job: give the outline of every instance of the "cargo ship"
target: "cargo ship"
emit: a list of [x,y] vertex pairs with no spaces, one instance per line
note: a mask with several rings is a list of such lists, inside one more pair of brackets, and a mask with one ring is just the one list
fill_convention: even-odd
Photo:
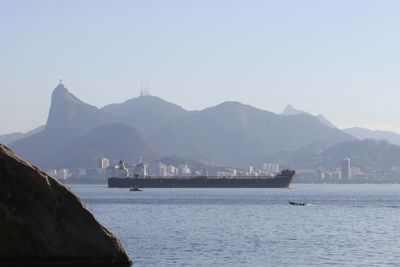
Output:
[[285,188],[289,188],[296,171],[292,170],[286,169],[273,176],[235,176],[229,177],[205,176],[207,175],[199,176],[176,176],[166,177],[150,176],[141,178],[137,177],[129,178],[131,177],[112,177],[108,178],[108,187],[113,188],[131,188],[135,187],[140,188]]

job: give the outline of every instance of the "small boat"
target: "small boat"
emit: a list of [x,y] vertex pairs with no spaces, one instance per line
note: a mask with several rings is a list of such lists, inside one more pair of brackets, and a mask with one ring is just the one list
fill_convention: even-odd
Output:
[[288,202],[290,205],[299,206],[304,206],[307,204],[303,202],[296,202],[290,201]]
[[130,189],[131,193],[133,191],[143,191],[141,189],[135,186],[136,187],[131,187]]

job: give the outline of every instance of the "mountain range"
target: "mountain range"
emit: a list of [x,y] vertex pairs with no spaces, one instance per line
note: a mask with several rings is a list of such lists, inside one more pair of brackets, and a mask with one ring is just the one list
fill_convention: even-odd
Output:
[[[400,145],[400,134],[395,132],[378,130],[373,130],[365,128],[357,127],[350,128],[346,128],[342,130],[352,136],[360,140],[369,139],[385,140],[391,143],[396,145]],[[287,105],[281,114],[288,116],[302,114],[309,114],[308,112],[300,110],[295,108],[291,105]],[[324,115],[318,114],[320,115],[315,116],[323,123],[328,126],[334,128],[338,128],[323,116]]]
[[400,145],[400,134],[393,132],[389,131],[373,130],[358,127],[355,127],[351,128],[343,129],[343,131],[361,140],[366,139],[372,139],[385,140],[393,144]]
[[0,143],[4,144],[8,144],[23,138],[41,131],[43,130],[45,126],[40,126],[36,128],[25,133],[19,132],[15,132],[7,134],[1,135],[0,136]]
[[[257,164],[271,160],[295,166],[311,166],[323,161],[321,157],[324,153],[344,144],[350,147],[359,141],[350,134],[337,128],[322,116],[314,116],[289,106],[282,114],[277,114],[237,102],[227,102],[199,111],[188,111],[177,105],[154,96],[142,96],[130,99],[122,103],[116,103],[100,108],[87,104],[68,91],[63,84],[59,84],[52,93],[51,104],[46,125],[33,132],[22,136],[8,144],[16,153],[43,168],[73,168],[98,166],[100,158],[105,157],[115,161],[122,159],[130,163],[135,162],[140,155],[147,161],[177,157],[186,159],[190,162],[199,162],[206,164],[234,167]],[[346,152],[337,156],[345,157]]]
[[326,146],[354,139],[340,130],[331,128],[323,124],[316,117],[305,114],[301,114],[294,116],[283,116],[236,102],[226,102],[219,105],[199,111],[194,112],[177,120],[171,121],[168,125],[151,137],[152,141],[158,145],[164,151],[188,158],[211,162],[221,165],[237,166],[251,164],[261,164],[269,156],[283,150],[295,150],[316,142]]
[[315,170],[323,167],[328,170],[334,170],[342,165],[341,163],[344,158],[351,158],[351,165],[361,168],[362,171],[370,173],[381,172],[388,172],[394,167],[400,167],[400,146],[392,144],[384,140],[370,139],[365,139],[363,140],[355,140],[341,143],[323,148],[314,144],[292,152],[283,151],[272,156],[269,161],[281,162],[296,169],[304,169]]
[[[310,115],[308,112],[300,110],[295,108],[291,105],[287,105],[281,114],[282,115],[290,116],[293,115],[306,114]],[[337,127],[323,116],[323,115],[320,114],[316,116],[320,121],[322,123],[332,128],[337,128]]]
[[44,168],[77,167],[95,167],[102,156],[115,160],[121,159],[133,163],[140,154],[147,162],[163,156],[173,155],[202,162],[228,166],[241,166],[249,164],[261,164],[269,157],[281,151],[294,151],[313,144],[325,147],[355,139],[341,130],[326,125],[317,117],[304,113],[288,116],[273,113],[236,102],[227,102],[199,111],[188,111],[177,105],[153,96],[140,96],[121,103],[117,103],[98,108],[82,101],[67,90],[63,84],[59,84],[52,93],[50,109],[46,125],[39,131],[8,144],[12,149],[26,159]]
[[116,160],[120,158],[127,160],[133,160],[142,154],[149,159],[153,159],[159,156],[155,149],[144,140],[140,135],[137,130],[121,122],[112,115],[94,106],[88,104],[80,100],[72,94],[60,83],[52,92],[51,104],[47,122],[43,130],[8,144],[14,151],[26,159],[43,168],[57,168],[66,167],[70,168],[87,167],[93,167],[97,166],[100,159],[104,157]]

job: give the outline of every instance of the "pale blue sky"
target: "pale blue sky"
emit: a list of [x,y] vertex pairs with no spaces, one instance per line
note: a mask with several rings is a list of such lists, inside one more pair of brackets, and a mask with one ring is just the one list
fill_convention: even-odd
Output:
[[138,96],[141,83],[148,81],[151,93],[191,110],[202,109],[230,99],[279,113],[288,103],[314,114],[321,113],[338,126],[360,125],[400,131],[400,1],[335,0],[327,1],[294,0],[290,1],[217,1],[192,1],[186,0],[144,1],[39,1],[0,0],[0,105],[1,119],[0,134],[16,131],[26,131],[45,123],[50,102],[50,95],[60,76],[69,90],[84,101],[99,107]]

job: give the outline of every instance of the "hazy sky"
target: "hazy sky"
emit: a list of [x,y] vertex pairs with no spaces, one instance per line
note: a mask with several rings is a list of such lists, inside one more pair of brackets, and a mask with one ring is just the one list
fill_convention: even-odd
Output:
[[205,0],[159,1],[80,1],[0,0],[0,134],[16,131],[27,131],[46,122],[51,92],[61,77],[68,89],[82,100],[99,107],[138,96],[141,83],[149,83],[151,93],[191,110],[202,109],[229,100],[234,100],[274,112],[281,112],[288,103],[314,114],[321,113],[340,127],[358,125],[400,131],[400,1],[368,0],[298,1]]

